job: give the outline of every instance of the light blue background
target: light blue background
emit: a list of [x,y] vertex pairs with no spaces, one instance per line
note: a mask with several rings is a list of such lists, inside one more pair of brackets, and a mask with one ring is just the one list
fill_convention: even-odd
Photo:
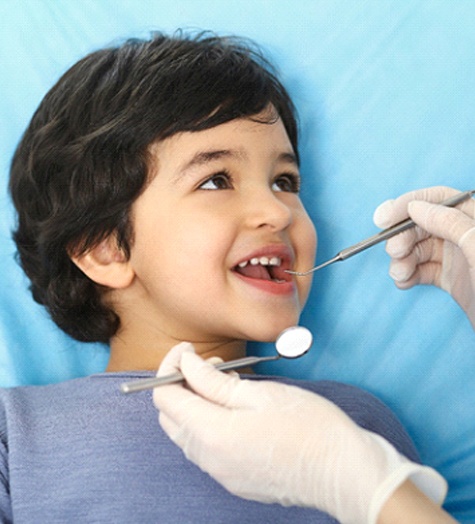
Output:
[[[251,37],[259,42],[277,64],[301,114],[304,200],[320,234],[318,261],[324,261],[338,251],[376,232],[371,219],[374,208],[382,201],[418,187],[443,184],[466,190],[475,186],[475,2],[468,0],[358,0],[199,0],[81,0],[0,0],[0,208],[0,386],[48,383],[103,370],[108,354],[103,346],[78,344],[60,333],[27,293],[27,283],[13,260],[14,247],[9,237],[14,218],[6,191],[9,160],[21,134],[43,95],[66,69],[86,53],[122,37],[142,35],[152,29],[200,28]],[[437,468],[451,483],[446,507],[462,522],[475,522],[475,337],[467,320],[445,293],[428,287],[399,292],[387,276],[387,258],[381,245],[352,259],[319,271],[302,323],[313,330],[316,340],[310,353],[299,361],[274,363],[260,370],[307,378],[330,378],[358,385],[376,394],[394,409],[413,437],[425,461]],[[250,351],[261,354],[273,351],[270,345],[252,344]]]

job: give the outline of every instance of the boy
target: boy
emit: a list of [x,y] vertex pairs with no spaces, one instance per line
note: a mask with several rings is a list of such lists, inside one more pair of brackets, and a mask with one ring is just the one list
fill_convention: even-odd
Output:
[[[273,341],[284,328],[296,324],[309,291],[309,279],[294,280],[285,270],[312,267],[317,237],[298,195],[300,185],[297,124],[289,96],[257,49],[236,40],[203,35],[169,37],[158,33],[149,40],[129,40],[120,46],[91,53],[71,68],[45,96],[18,147],[12,162],[10,188],[19,219],[14,235],[22,267],[30,279],[33,297],[45,306],[58,326],[78,340],[110,342],[111,354],[107,373],[46,387],[15,388],[0,395],[0,515],[5,522],[92,522],[335,522],[331,517],[318,511],[249,502],[230,495],[183,457],[158,427],[150,392],[122,398],[118,384],[135,377],[150,376],[173,345],[188,339],[201,356],[231,359],[244,356],[246,340]],[[353,388],[333,383],[296,383],[335,402],[360,425],[384,436],[412,460],[417,459],[413,446],[394,416],[375,399]]]

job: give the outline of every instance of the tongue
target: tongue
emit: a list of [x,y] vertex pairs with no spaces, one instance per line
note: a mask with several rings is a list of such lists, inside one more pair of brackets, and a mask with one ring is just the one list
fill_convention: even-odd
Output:
[[248,278],[258,279],[265,280],[270,280],[271,277],[267,268],[259,264],[254,266],[249,264],[243,268],[236,267],[236,271],[242,275]]

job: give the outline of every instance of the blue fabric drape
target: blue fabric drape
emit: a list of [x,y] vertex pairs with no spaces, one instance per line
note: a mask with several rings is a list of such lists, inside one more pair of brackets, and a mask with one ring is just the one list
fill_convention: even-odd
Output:
[[[474,171],[475,87],[475,4],[470,0],[371,0],[356,2],[341,0],[220,0],[162,0],[70,0],[0,0],[0,208],[0,385],[50,383],[103,370],[107,361],[107,347],[76,343],[58,331],[27,291],[28,284],[16,264],[10,234],[14,218],[7,194],[8,164],[18,139],[41,98],[62,72],[87,52],[126,36],[140,36],[151,30],[173,31],[178,28],[197,28],[252,37],[264,47],[279,68],[301,114],[304,201],[319,230],[319,261],[376,232],[371,219],[374,208],[382,201],[418,187],[441,184],[467,190],[475,185]],[[445,475],[452,486],[446,507],[462,522],[475,522],[475,338],[469,323],[448,296],[432,287],[399,292],[387,276],[387,258],[381,245],[346,262],[329,267],[316,274],[312,294],[301,323],[313,330],[316,344],[302,360],[264,365],[263,371],[305,378],[328,378],[356,384],[376,394],[394,410],[411,433],[425,461]],[[251,344],[251,351],[264,354],[273,350],[269,345]]]

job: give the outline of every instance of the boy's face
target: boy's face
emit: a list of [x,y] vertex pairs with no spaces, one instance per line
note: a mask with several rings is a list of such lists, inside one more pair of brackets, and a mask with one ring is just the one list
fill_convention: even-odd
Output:
[[299,173],[290,141],[280,119],[273,124],[258,123],[247,119],[237,119],[204,131],[180,133],[153,145],[150,150],[153,158],[153,180],[133,205],[132,214],[134,233],[130,262],[134,270],[135,314],[141,315],[151,329],[179,340],[202,341],[219,341],[232,339],[271,341],[286,327],[297,324],[301,310],[308,296],[311,281],[309,277],[296,279],[283,271],[292,268],[303,270],[313,266],[316,247],[316,232],[297,194]]

